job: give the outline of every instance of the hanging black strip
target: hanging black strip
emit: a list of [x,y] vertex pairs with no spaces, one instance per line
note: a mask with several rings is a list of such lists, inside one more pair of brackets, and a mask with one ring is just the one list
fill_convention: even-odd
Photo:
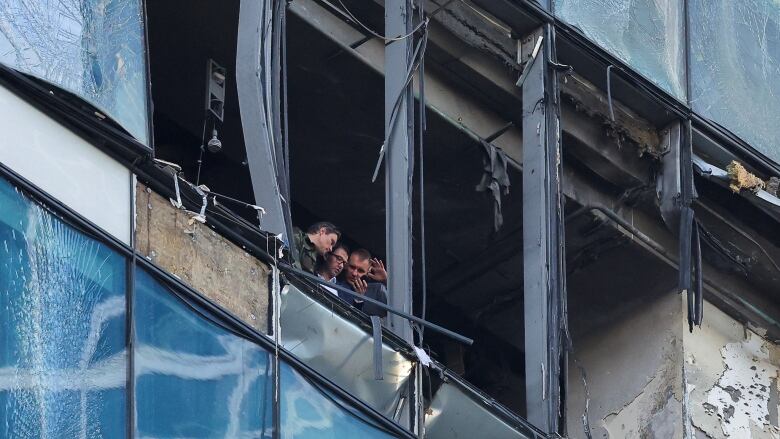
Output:
[[695,307],[695,314],[694,325],[701,327],[703,319],[703,280],[702,261],[700,237],[700,226],[698,221],[694,219],[693,230],[693,240],[692,244],[693,248],[693,259],[695,274],[694,285]]
[[681,215],[679,241],[679,276],[678,287],[680,292],[685,292],[687,296],[688,320],[689,328],[692,332],[695,317],[694,302],[691,279],[692,264],[691,255],[692,232],[693,226],[693,210],[688,206],[684,206],[681,211]]

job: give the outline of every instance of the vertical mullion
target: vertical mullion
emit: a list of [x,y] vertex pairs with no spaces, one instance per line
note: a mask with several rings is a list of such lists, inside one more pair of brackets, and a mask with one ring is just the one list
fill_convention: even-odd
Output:
[[126,320],[125,328],[126,336],[125,342],[127,351],[126,417],[126,430],[128,439],[132,439],[135,435],[135,407],[134,340],[135,336],[134,313],[135,275],[137,253],[136,248],[135,226],[136,200],[136,183],[135,174],[131,171],[130,182],[131,188],[130,205],[130,246],[133,251],[132,256],[126,260],[126,290],[125,294]]

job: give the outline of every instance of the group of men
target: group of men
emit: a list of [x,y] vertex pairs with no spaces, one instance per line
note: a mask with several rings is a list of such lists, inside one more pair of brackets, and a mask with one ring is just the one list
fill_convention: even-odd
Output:
[[342,233],[330,222],[319,222],[310,226],[305,232],[297,227],[294,230],[294,244],[298,254],[297,266],[302,269],[316,275],[325,281],[353,291],[360,296],[354,296],[332,288],[325,288],[347,303],[371,316],[386,317],[387,311],[373,303],[363,300],[361,296],[387,303],[386,285],[387,281],[387,272],[382,261],[374,257],[365,249],[350,250],[345,244],[339,242]]

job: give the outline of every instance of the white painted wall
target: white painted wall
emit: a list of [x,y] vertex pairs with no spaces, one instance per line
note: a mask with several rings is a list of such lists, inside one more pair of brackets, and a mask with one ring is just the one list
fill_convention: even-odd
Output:
[[131,210],[132,184],[130,171],[119,163],[5,88],[0,86],[0,162],[12,169],[52,196],[70,207],[109,233],[126,243],[130,244],[131,228]]

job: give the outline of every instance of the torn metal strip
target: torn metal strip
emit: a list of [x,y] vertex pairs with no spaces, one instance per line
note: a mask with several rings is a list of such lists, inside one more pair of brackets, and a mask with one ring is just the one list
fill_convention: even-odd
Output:
[[[533,50],[529,58],[524,67],[522,72],[515,85],[518,87],[522,87],[530,71],[534,64],[538,54],[541,48],[544,36],[540,35],[537,40]],[[518,52],[522,52],[519,49]]]
[[380,317],[376,316],[371,316],[373,343],[374,380],[383,380],[382,355],[382,332],[381,330],[382,326]]
[[174,172],[173,175],[174,184],[175,190],[176,198],[175,202],[172,198],[170,200],[173,206],[178,209],[181,209],[183,206],[181,199],[180,189],[178,180],[179,176],[178,172]]

